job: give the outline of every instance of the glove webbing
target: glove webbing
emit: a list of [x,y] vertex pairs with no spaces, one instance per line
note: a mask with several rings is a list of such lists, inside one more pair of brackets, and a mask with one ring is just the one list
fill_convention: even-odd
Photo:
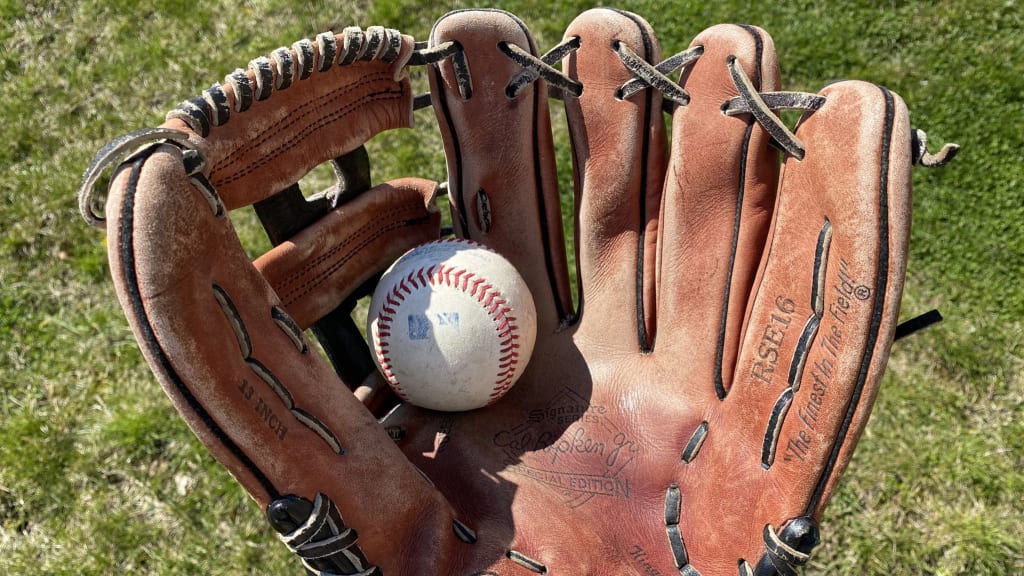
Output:
[[180,119],[202,137],[208,136],[210,128],[223,125],[229,118],[231,110],[228,104],[227,89],[234,95],[234,111],[239,113],[247,110],[253,102],[268,99],[274,90],[286,90],[294,81],[307,79],[315,72],[327,72],[334,65],[345,66],[357,61],[380,60],[391,62],[397,58],[401,47],[401,35],[399,31],[371,25],[365,32],[356,26],[343,29],[341,43],[333,32],[320,33],[316,38],[317,46],[316,51],[311,40],[303,39],[293,44],[291,49],[282,47],[272,52],[270,58],[262,57],[253,60],[248,64],[252,77],[240,68],[227,75],[223,84],[215,84],[200,95],[184,102],[167,114],[167,119]]

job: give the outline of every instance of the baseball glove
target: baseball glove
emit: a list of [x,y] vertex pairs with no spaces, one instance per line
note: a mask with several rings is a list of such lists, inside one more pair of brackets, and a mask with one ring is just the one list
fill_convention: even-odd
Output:
[[[817,94],[782,92],[773,40],[756,26],[717,25],[701,33],[686,51],[663,60],[653,29],[636,14],[598,8],[576,18],[556,48],[541,56],[524,23],[504,11],[458,11],[440,18],[426,43],[381,27],[326,33],[257,59],[170,113],[161,127],[128,135],[102,150],[85,175],[80,198],[84,215],[107,229],[111,270],[117,294],[148,362],[188,425],[248,491],[310,572],[322,574],[793,574],[819,541],[818,523],[869,416],[894,336],[906,265],[912,164],[943,164],[957,149],[928,154],[898,95],[864,82],[836,82]],[[521,380],[493,406],[465,413],[438,413],[395,402],[349,313],[386,267],[408,248],[443,235],[435,195],[447,188],[455,234],[484,243],[509,258],[528,282],[538,311],[537,345]],[[447,160],[448,184],[410,178],[371,186],[364,142],[381,131],[410,126],[417,107],[435,110]],[[575,306],[566,255],[549,113],[549,94],[565,101],[575,178]],[[230,210],[254,204],[275,247],[250,262],[227,216]],[[339,185],[306,198],[295,184],[316,165],[334,160]],[[112,176],[104,216],[96,213],[91,191],[102,170],[133,150]],[[414,97],[409,70],[426,70],[431,95]],[[805,111],[794,131],[775,115],[783,107]],[[308,329],[320,338],[329,363],[308,338]]]

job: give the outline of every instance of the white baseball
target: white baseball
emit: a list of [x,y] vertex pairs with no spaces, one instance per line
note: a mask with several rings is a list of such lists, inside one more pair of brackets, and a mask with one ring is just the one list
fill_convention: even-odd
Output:
[[532,296],[524,280],[510,262],[496,252],[476,242],[459,239],[446,239],[423,244],[407,252],[385,272],[373,295],[367,322],[367,332],[376,365],[397,395],[405,401],[424,408],[449,412],[471,410],[494,403],[503,396],[522,374],[531,356],[536,337],[536,311]]

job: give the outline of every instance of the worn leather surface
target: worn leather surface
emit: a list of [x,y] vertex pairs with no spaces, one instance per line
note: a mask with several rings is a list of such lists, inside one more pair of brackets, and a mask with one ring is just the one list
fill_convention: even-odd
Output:
[[[888,357],[902,289],[910,221],[910,131],[907,109],[897,95],[865,82],[840,82],[821,91],[827,103],[802,119],[796,133],[807,147],[804,159],[780,158],[763,130],[748,114],[725,116],[721,105],[737,93],[726,64],[734,56],[760,92],[779,90],[780,74],[771,37],[756,27],[726,25],[710,28],[693,40],[705,53],[677,79],[692,100],[672,113],[670,141],[660,93],[647,88],[622,101],[615,90],[633,77],[612,49],[617,41],[654,64],[662,58],[653,29],[637,15],[601,8],[583,13],[565,32],[582,43],[560,68],[585,86],[580,98],[565,97],[576,186],[574,241],[580,305],[574,311],[559,206],[546,83],[539,79],[512,99],[504,93],[507,81],[522,69],[497,48],[504,41],[540,55],[523,22],[501,11],[462,11],[443,16],[430,35],[431,46],[457,40],[468,60],[473,96],[461,98],[450,58],[428,68],[458,233],[498,249],[520,270],[534,294],[539,321],[536,349],[522,380],[497,405],[467,413],[439,413],[402,405],[379,423],[312,347],[297,345],[277,320],[283,312],[304,329],[406,249],[438,234],[432,183],[407,179],[373,189],[251,264],[226,216],[218,216],[185,172],[179,146],[153,146],[124,164],[113,181],[107,211],[112,271],[119,296],[150,365],[191,428],[263,507],[282,495],[328,495],[359,534],[359,547],[386,575],[459,574],[553,574],[735,574],[742,560],[756,566],[765,552],[764,530],[803,516],[819,520],[865,424]],[[209,161],[203,172],[229,208],[250,204],[295,181],[312,166],[346,152],[380,131],[408,125],[413,112],[404,65],[413,45],[408,37],[396,63],[370,62],[311,79],[309,92],[290,88],[191,142]],[[342,135],[327,128],[308,139],[293,139],[289,119],[312,124],[338,110],[349,110]],[[451,523],[457,518],[476,532],[475,544],[457,539]],[[338,95],[326,108],[303,112],[309,98]],[[672,547],[674,529],[685,546],[685,557]],[[251,143],[276,142],[273,154]],[[384,429],[402,431],[396,443]],[[309,426],[311,416],[328,435]]]

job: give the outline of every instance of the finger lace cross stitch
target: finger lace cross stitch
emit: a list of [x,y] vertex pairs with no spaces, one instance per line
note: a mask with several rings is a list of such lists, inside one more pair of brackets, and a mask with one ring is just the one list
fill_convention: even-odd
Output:
[[626,67],[635,77],[617,90],[616,98],[624,99],[644,88],[649,86],[658,90],[667,98],[679,105],[685,106],[690,102],[690,96],[688,92],[670,79],[665,75],[697,60],[703,52],[703,48],[699,47],[677,54],[656,66],[649,63],[639,56],[621,41],[615,40],[612,44],[612,48]]
[[578,97],[582,94],[583,86],[579,81],[570,78],[553,67],[556,62],[560,61],[580,47],[581,43],[578,35],[567,39],[557,45],[539,58],[516,45],[505,42],[499,43],[498,48],[512,60],[523,67],[522,71],[510,79],[506,87],[506,95],[511,98],[516,97],[526,86],[542,77],[551,84],[562,92]]
[[[540,57],[535,56],[517,45],[504,41],[498,43],[499,51],[524,69],[509,80],[505,90],[506,96],[513,99],[528,85],[540,78],[545,79],[560,91],[578,96],[582,93],[583,85],[554,68],[552,65],[580,47],[579,37],[570,38],[559,44]],[[418,45],[409,63],[413,65],[427,65],[451,58],[459,93],[463,100],[471,99],[473,91],[472,77],[464,47],[456,41],[447,41],[434,46],[422,47]]]
[[667,96],[672,101],[680,105],[688,104],[690,97],[688,92],[672,81],[667,76],[697,61],[703,54],[704,50],[703,46],[697,46],[676,54],[658,64],[653,66],[637,56],[627,47],[619,43],[617,53],[635,77],[621,86],[618,91],[617,98],[626,99],[639,91],[649,87],[657,89]]
[[826,101],[824,97],[813,94],[794,92],[776,92],[760,93],[734,57],[730,57],[727,62],[732,79],[740,95],[727,101],[722,106],[723,113],[730,116],[749,112],[754,118],[770,135],[783,151],[799,160],[805,156],[806,147],[773,111],[784,108],[811,111],[819,109]]

